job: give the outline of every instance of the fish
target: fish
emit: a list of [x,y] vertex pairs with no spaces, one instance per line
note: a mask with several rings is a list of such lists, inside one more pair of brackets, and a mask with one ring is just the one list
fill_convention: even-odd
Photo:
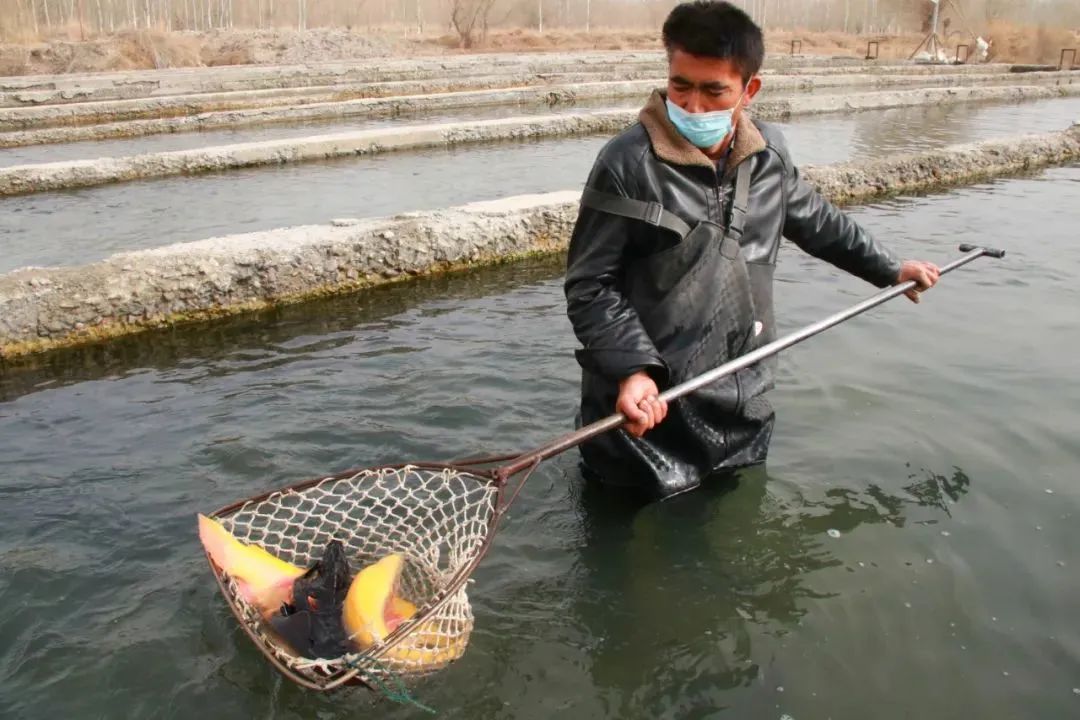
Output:
[[259,546],[246,544],[237,539],[217,521],[199,513],[198,517],[199,537],[205,550],[214,564],[236,582],[240,596],[260,611],[265,619],[278,610],[284,601],[291,599],[295,580],[305,574],[305,570],[280,559]]
[[[416,605],[399,595],[400,576],[405,559],[399,554],[390,554],[361,570],[351,583],[342,615],[344,628],[359,650],[364,651],[382,642],[401,624],[413,618],[417,613]],[[440,630],[439,620],[428,620],[414,628],[396,644],[380,655],[382,659],[405,665],[415,670],[425,670],[440,667],[460,657],[464,653],[468,638],[465,634],[450,635]]]
[[351,648],[342,623],[342,609],[350,584],[351,574],[344,547],[339,540],[332,540],[328,544],[321,559],[311,566],[293,585],[291,601],[282,604],[280,611],[271,618],[270,624],[280,637],[297,653],[308,658],[336,658],[347,654]]
[[268,621],[280,638],[296,653],[308,658],[337,658],[359,649],[364,650],[381,641],[403,621],[416,614],[416,607],[397,594],[398,579],[404,561],[400,555],[390,554],[362,570],[352,579],[344,547],[339,540],[330,540],[321,559],[293,582],[291,596]]
[[416,612],[415,605],[396,595],[404,560],[400,554],[389,554],[360,571],[352,581],[345,599],[342,619],[345,629],[362,651],[381,642],[404,621],[410,619]]

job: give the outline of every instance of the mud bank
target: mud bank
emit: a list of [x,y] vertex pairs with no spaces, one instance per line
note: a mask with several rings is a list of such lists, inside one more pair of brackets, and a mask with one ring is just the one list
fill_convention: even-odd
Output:
[[[0,357],[15,357],[181,323],[234,314],[433,273],[482,264],[504,262],[534,254],[564,250],[576,216],[578,190],[468,204],[455,208],[365,220],[340,220],[328,225],[306,226],[211,239],[119,255],[84,267],[19,270],[0,277]],[[1080,160],[1080,123],[1062,132],[966,145],[864,162],[805,168],[804,177],[827,197],[841,204],[865,202],[891,195],[951,187]]]
[[[409,126],[402,128],[380,128],[348,132],[119,157],[0,167],[0,196],[60,190],[142,179],[218,171],[257,166],[301,162],[388,152],[515,140],[616,133],[636,121],[637,111],[623,109]],[[939,88],[846,95],[809,96],[755,103],[754,116],[766,120],[783,119],[798,115],[890,108],[927,104],[1027,100],[1080,95],[1080,84],[1072,85]],[[414,99],[421,103],[434,102],[431,95]],[[647,82],[641,89],[643,100],[647,90]]]

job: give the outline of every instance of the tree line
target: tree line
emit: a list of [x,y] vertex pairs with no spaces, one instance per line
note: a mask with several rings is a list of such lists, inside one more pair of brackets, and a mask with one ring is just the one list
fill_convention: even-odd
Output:
[[[289,28],[342,27],[356,30],[393,28],[405,33],[455,32],[469,46],[492,28],[519,27],[541,32],[551,29],[590,31],[599,28],[657,28],[677,0],[0,0],[0,35],[9,38],[46,38],[60,31],[88,36],[128,29],[205,31],[238,28]],[[934,0],[734,0],[769,30],[835,31],[864,34],[890,34],[927,29]],[[1028,24],[1048,24],[1080,30],[1080,0],[941,0],[942,17],[956,27],[978,27],[995,20]]]

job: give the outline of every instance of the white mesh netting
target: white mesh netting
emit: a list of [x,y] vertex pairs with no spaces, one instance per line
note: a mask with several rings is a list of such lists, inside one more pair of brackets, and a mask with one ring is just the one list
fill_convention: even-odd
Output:
[[469,640],[473,619],[464,583],[430,616],[424,617],[426,608],[447,589],[453,578],[473,563],[481,552],[496,506],[499,491],[488,478],[449,468],[430,469],[408,466],[397,469],[364,470],[343,478],[328,478],[302,490],[284,490],[217,517],[225,528],[242,541],[257,544],[278,557],[299,567],[308,567],[320,558],[330,540],[337,539],[344,545],[353,574],[390,553],[401,553],[405,559],[398,594],[419,608],[416,617],[401,624],[402,640],[388,649],[384,643],[335,659],[309,659],[295,655],[261,620],[258,611],[243,600],[230,580],[224,585],[242,620],[270,653],[291,670],[318,684],[329,683],[356,669],[366,676],[415,675],[435,671],[461,656]]

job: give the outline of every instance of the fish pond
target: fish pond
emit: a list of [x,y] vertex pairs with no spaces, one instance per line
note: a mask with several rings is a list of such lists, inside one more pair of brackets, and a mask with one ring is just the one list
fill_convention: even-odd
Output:
[[[916,306],[900,298],[782,353],[773,401],[779,417],[767,466],[664,503],[639,508],[583,484],[573,450],[544,464],[526,485],[469,589],[477,626],[461,661],[408,689],[413,698],[448,718],[945,718],[1064,718],[1080,716],[1080,477],[1080,376],[1080,247],[1076,242],[1080,165],[926,197],[901,198],[851,212],[901,255],[946,262],[962,241],[1003,246],[1005,260],[982,259],[949,275]],[[300,690],[276,674],[235,624],[208,571],[196,534],[196,513],[278,486],[360,465],[529,449],[571,427],[579,380],[557,257],[407,284],[191,329],[159,332],[0,371],[0,718],[285,718],[429,717],[424,710],[354,690],[324,696]],[[776,291],[781,331],[792,330],[868,296],[874,289],[788,246],[781,254]]]
[[[520,194],[580,188],[606,136],[589,136],[517,142],[504,142],[418,152],[396,152],[369,156],[112,184],[82,189],[0,198],[0,274],[27,265],[69,265],[96,261],[115,253],[232,234],[329,221],[341,217],[372,217],[416,210],[426,210]],[[824,164],[879,157],[884,154],[927,150],[953,144],[993,139],[1013,134],[1057,132],[1065,129],[1080,116],[1080,97],[1021,103],[978,103],[798,117],[779,124],[789,142],[794,159],[801,164]],[[123,155],[122,141],[113,151]]]

